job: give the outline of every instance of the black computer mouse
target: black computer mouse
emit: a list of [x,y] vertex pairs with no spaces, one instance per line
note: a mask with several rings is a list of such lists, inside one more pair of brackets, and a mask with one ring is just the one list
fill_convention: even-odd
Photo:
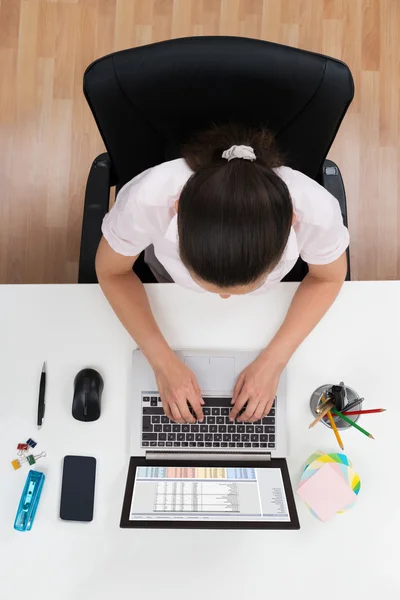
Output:
[[74,382],[74,393],[72,407],[72,414],[75,419],[82,421],[95,421],[100,417],[101,411],[101,396],[104,384],[101,375],[93,369],[87,368],[80,371],[76,376]]

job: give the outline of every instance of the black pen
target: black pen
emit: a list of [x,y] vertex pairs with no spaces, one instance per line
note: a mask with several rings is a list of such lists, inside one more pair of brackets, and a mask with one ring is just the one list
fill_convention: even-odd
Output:
[[45,399],[46,377],[46,364],[44,361],[41,374],[39,392],[38,404],[37,423],[38,429],[40,429],[42,425],[44,417],[45,409]]
[[364,400],[363,396],[362,398],[359,398],[346,405],[340,412],[346,413],[349,410],[353,409],[364,401]]

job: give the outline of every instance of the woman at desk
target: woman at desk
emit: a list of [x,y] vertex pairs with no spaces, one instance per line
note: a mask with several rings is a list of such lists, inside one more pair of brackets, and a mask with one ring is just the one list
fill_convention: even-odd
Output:
[[308,264],[309,272],[298,288],[282,325],[266,349],[239,376],[233,394],[232,420],[248,404],[239,420],[253,422],[268,414],[274,398],[281,372],[295,351],[332,305],[345,279],[347,266],[345,253],[349,240],[337,200],[320,185],[300,172],[284,166],[271,135],[266,131],[245,129],[229,125],[211,129],[183,148],[183,157],[149,169],[134,178],[122,188],[114,206],[104,219],[102,228],[103,236],[96,256],[96,270],[101,288],[124,326],[140,347],[154,370],[166,415],[177,422],[194,422],[187,403],[191,404],[198,418],[202,420],[202,398],[194,375],[172,352],[154,320],[143,285],[131,268],[139,254],[145,249],[145,259],[158,281],[176,283],[193,290],[217,294],[223,299],[242,294],[264,294],[290,271],[300,255]]

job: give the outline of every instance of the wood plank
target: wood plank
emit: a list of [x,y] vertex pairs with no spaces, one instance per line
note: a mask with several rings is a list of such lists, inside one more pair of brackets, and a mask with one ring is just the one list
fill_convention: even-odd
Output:
[[[282,43],[281,38],[281,28],[283,23],[282,16],[282,5],[281,0],[264,0],[261,27],[261,38],[271,42]],[[298,23],[294,24],[298,27]]]
[[363,7],[362,30],[362,50],[361,55],[362,69],[369,71],[379,70],[380,64],[380,8],[379,6],[380,0],[364,0]]
[[34,111],[36,103],[36,62],[38,31],[39,4],[36,2],[30,2],[24,0],[21,5],[18,54],[16,76],[16,108],[21,121],[31,117],[32,110]]
[[1,34],[0,39],[0,48],[6,48],[17,49],[19,45],[19,31],[21,0],[1,0],[0,7],[0,30]]
[[73,3],[64,3],[62,2],[57,4],[56,34],[55,55],[54,94],[54,98],[65,99],[71,99],[73,95],[74,82],[75,76],[75,56],[77,48],[77,37],[81,20],[84,16],[81,5]]

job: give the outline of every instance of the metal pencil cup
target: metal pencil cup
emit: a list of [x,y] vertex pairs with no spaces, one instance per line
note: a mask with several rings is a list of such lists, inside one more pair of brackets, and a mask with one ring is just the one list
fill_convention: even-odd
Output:
[[[332,384],[326,384],[317,388],[312,394],[310,400],[310,408],[314,417],[317,417],[319,413],[316,410],[321,403],[322,397],[332,388]],[[346,392],[345,406],[358,399],[361,399],[358,393],[352,388],[344,384]],[[339,430],[350,428],[351,426],[333,413],[332,416],[336,425]],[[358,421],[360,415],[348,415],[348,418],[354,422]],[[331,428],[327,415],[320,420],[328,427]],[[354,410],[359,410],[363,407],[361,402],[359,406],[355,405]]]

